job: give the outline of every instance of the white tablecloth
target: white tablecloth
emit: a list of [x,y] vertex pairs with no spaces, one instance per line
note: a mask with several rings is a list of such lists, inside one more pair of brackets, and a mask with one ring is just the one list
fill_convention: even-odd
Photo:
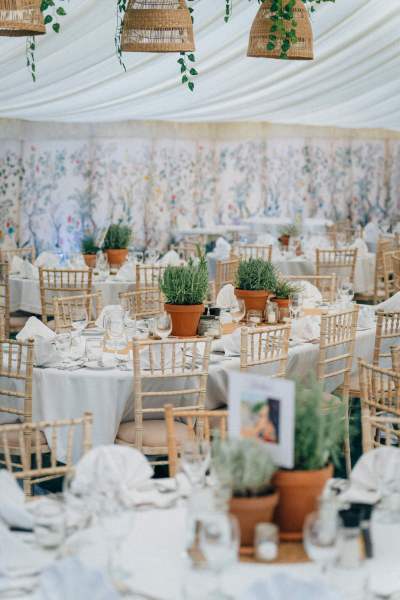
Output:
[[[19,311],[23,311],[35,314],[41,314],[41,308],[39,284],[38,280],[30,279],[24,279],[12,276],[10,279],[10,306],[12,312]],[[135,288],[135,282],[130,282],[120,281],[111,277],[105,281],[98,281],[94,280],[93,291],[102,291],[103,305],[116,304],[120,303],[118,296],[120,292],[133,291]]]

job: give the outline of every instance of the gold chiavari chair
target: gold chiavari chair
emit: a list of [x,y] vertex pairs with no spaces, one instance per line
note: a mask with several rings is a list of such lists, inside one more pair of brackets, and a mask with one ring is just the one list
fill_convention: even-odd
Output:
[[327,227],[327,234],[332,244],[336,249],[338,242],[342,242],[348,244],[352,243],[353,240],[357,233],[357,229],[351,225],[351,221],[348,219],[344,219],[346,220],[339,221],[332,225]]
[[39,267],[39,277],[42,319],[46,324],[54,309],[53,302],[54,297],[61,297],[82,294],[91,294],[92,290],[92,269],[50,269]]
[[250,244],[240,243],[235,248],[235,254],[239,259],[243,260],[247,260],[250,258],[260,258],[270,262],[272,259],[272,252],[273,248],[272,245],[254,244]]
[[203,439],[210,442],[212,431],[217,430],[221,439],[225,439],[227,434],[227,430],[228,410],[223,410],[207,411],[202,409],[190,410],[175,408],[172,404],[164,405],[164,411],[166,427],[168,455],[169,473],[169,477],[174,477],[177,473],[179,457],[180,444],[176,432],[177,420],[184,420],[187,427],[187,439]]
[[400,311],[394,312],[377,311],[376,314],[377,319],[376,324],[376,332],[373,359],[373,365],[383,368],[390,368],[392,356],[391,353],[391,346],[394,345],[400,344]]
[[324,302],[330,303],[334,303],[336,299],[337,291],[337,278],[335,272],[330,275],[310,276],[284,276],[284,280],[295,282],[307,281],[316,287],[321,293]]
[[[4,463],[6,468],[15,478],[24,482],[24,492],[27,497],[32,496],[32,485],[37,484],[60,478],[73,471],[74,467],[73,458],[73,444],[80,430],[82,431],[81,455],[85,454],[92,448],[92,413],[85,413],[82,418],[64,420],[33,422],[0,426],[0,445],[5,458]],[[59,445],[58,440],[58,434],[66,431],[67,444],[64,458],[64,449],[62,463],[57,458]],[[43,430],[46,430],[48,437],[51,441],[50,446],[45,445],[48,456],[44,462],[43,457]],[[12,461],[16,451],[22,462],[18,463]],[[36,459],[33,465],[32,458]]]
[[6,339],[5,330],[5,313],[4,309],[0,308],[0,340]]
[[130,317],[134,319],[143,319],[156,316],[164,311],[164,301],[162,293],[159,289],[139,289],[141,290],[130,292],[121,292],[119,295],[120,302],[124,309],[128,312]]
[[387,299],[393,295],[396,291],[395,287],[394,272],[393,253],[394,252],[391,251],[383,253],[383,271],[384,293],[384,298]]
[[[349,402],[351,377],[358,318],[359,306],[329,314],[321,315],[320,346],[317,371],[317,378],[325,388],[333,379],[335,389],[339,389],[345,406],[346,416],[345,428],[346,432],[345,441],[346,467],[349,475],[351,468],[350,439],[349,430]],[[327,402],[336,403],[336,396],[327,393]]]
[[163,265],[149,264],[136,264],[136,289],[159,289],[159,284],[167,267]]
[[27,317],[12,315],[10,313],[11,308],[10,291],[9,262],[0,262],[0,307],[4,314],[4,337],[9,338],[11,333],[19,332],[25,324]]
[[35,248],[32,246],[26,246],[26,247],[7,249],[0,250],[0,262],[6,261],[10,263],[12,262],[12,257],[16,256],[22,259],[25,259],[32,263],[35,261],[36,255]]
[[198,248],[200,247],[201,250],[203,250],[203,245],[200,241],[192,240],[184,240],[179,244],[178,249],[179,255],[186,261],[197,256],[198,256]]
[[397,251],[392,254],[393,281],[394,291],[396,292],[400,291],[400,252],[398,251]]
[[[163,407],[167,398],[181,404],[191,399],[191,404],[185,407],[189,409],[204,409],[206,396],[211,339],[188,338],[186,339],[168,339],[160,341],[144,340],[133,340],[134,381],[134,410],[135,420],[121,424],[117,434],[116,443],[135,447],[152,458],[168,455],[166,443],[166,426],[163,417]],[[187,426],[181,423],[176,425],[177,439],[184,440],[187,435]],[[166,464],[166,460],[156,460],[156,464]]]
[[366,414],[362,418],[362,429],[363,451],[364,453],[375,448],[392,446],[399,447],[400,445],[400,418],[393,416],[373,416]]
[[[0,414],[2,423],[11,423],[21,419],[27,424],[32,421],[32,381],[33,363],[34,341],[21,342],[10,340],[1,340],[0,345]],[[12,455],[18,455],[18,441],[15,436],[7,441]],[[42,440],[44,452],[48,450],[44,434]],[[28,482],[24,483],[24,490],[27,494],[30,488]],[[5,451],[0,442],[0,454],[5,455]],[[29,439],[28,431],[23,435]],[[0,460],[0,464],[4,464],[4,460]]]
[[393,239],[380,238],[377,244],[375,265],[374,278],[374,288],[372,294],[356,294],[357,300],[361,302],[371,302],[375,304],[384,300],[387,299],[385,283],[385,276],[384,255],[389,252],[393,251],[393,246],[394,242]]
[[400,346],[392,346],[391,349],[392,370],[396,372],[400,372]]
[[215,294],[216,296],[224,285],[229,284],[235,285],[237,271],[239,266],[239,259],[235,257],[225,260],[219,260],[216,262],[215,283]]
[[89,294],[84,294],[73,296],[68,296],[53,298],[53,310],[55,325],[55,329],[56,333],[68,332],[72,330],[72,319],[73,311],[78,308],[86,309],[88,317],[88,327],[93,327],[103,308],[102,294],[100,291]]
[[288,356],[290,329],[290,325],[284,325],[282,326],[270,326],[249,328],[245,327],[241,328],[240,368],[244,371],[252,367],[256,367],[260,365],[271,365],[272,374],[268,377],[285,377]]
[[339,283],[345,279],[347,279],[354,284],[356,260],[357,260],[357,249],[316,249],[316,276],[336,274]]
[[359,370],[361,397],[362,423],[363,425],[363,451],[370,449],[372,443],[376,442],[376,437],[372,421],[377,418],[390,419],[400,419],[400,372],[396,372],[369,364],[359,359]]

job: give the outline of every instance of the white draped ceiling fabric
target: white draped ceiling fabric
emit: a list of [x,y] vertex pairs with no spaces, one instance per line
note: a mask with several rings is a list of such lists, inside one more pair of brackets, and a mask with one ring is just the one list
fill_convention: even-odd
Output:
[[284,62],[246,57],[249,30],[258,7],[257,0],[233,0],[233,17],[227,25],[223,20],[225,0],[195,0],[192,4],[195,10],[196,57],[199,73],[194,94],[179,85],[176,55],[125,54],[128,73],[121,70],[114,53],[115,0],[70,0],[66,5],[68,16],[62,19],[62,30],[59,35],[52,33],[37,39],[37,83],[33,83],[25,66],[25,40],[0,38],[0,116],[33,120],[80,121],[149,120],[200,121],[263,121],[340,127],[400,129],[400,0],[341,0],[321,6],[313,18],[316,58],[314,62]]

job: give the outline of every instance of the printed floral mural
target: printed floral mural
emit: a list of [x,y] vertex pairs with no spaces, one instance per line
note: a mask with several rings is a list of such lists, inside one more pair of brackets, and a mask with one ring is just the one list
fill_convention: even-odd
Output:
[[98,230],[121,218],[133,226],[137,246],[149,243],[164,249],[169,242],[173,228],[238,222],[243,218],[258,215],[296,215],[342,218],[350,217],[356,222],[364,223],[373,216],[386,219],[400,211],[400,140],[378,140],[270,137],[266,139],[228,141],[201,139],[176,140],[171,137],[136,137],[120,139],[101,138],[57,140],[41,139],[32,143],[0,140],[0,244],[34,243],[38,251],[59,247],[65,252],[76,251],[85,230]]

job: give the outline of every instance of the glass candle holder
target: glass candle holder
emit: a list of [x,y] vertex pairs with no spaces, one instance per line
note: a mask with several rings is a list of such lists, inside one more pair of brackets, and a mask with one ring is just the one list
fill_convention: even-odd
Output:
[[276,559],[278,555],[279,539],[279,529],[275,524],[269,523],[260,523],[256,525],[255,532],[255,537],[254,542],[256,559],[264,561],[272,561]]

